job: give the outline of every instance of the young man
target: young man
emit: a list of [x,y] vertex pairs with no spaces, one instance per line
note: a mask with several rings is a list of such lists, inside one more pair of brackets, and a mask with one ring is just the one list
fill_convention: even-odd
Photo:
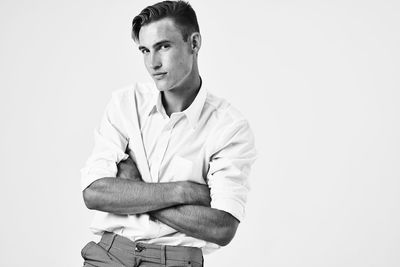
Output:
[[255,158],[254,138],[247,122],[237,111],[224,100],[218,98],[207,92],[207,86],[200,78],[197,60],[202,41],[195,12],[188,3],[181,1],[165,1],[146,8],[133,20],[132,35],[143,55],[146,68],[154,80],[153,84],[137,84],[115,92],[96,133],[94,150],[82,172],[82,185],[84,201],[88,208],[96,211],[91,229],[102,237],[99,243],[90,242],[81,250],[86,266],[203,266],[203,252],[208,253],[228,244],[233,238],[239,223],[243,218],[248,186],[248,177],[251,165]]

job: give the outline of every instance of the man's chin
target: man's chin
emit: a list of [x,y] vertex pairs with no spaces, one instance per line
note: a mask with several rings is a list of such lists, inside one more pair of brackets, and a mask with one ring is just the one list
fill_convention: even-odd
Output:
[[157,88],[160,92],[163,91],[168,91],[170,89],[167,83],[163,81],[156,80],[154,81]]

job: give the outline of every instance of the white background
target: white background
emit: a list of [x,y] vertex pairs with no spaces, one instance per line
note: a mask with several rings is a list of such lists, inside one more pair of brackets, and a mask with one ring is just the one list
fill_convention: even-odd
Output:
[[[400,77],[400,5],[398,1],[208,1],[192,0],[192,4],[197,12],[203,39],[200,55],[200,71],[213,93],[228,99],[248,118],[255,133],[259,157],[252,173],[252,188],[246,216],[231,244],[205,258],[207,267],[228,266],[351,266],[400,266]],[[0,159],[1,173],[0,266],[81,266],[80,249],[93,238],[88,229],[92,214],[84,207],[80,190],[80,171],[92,149],[93,133],[113,90],[137,80],[149,80],[140,54],[130,38],[131,20],[140,10],[155,1],[110,1],[0,0]]]

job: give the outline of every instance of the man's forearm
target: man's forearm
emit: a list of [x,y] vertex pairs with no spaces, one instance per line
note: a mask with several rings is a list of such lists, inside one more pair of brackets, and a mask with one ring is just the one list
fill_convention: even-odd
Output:
[[[89,209],[93,209],[116,214],[138,214],[165,208],[181,204],[197,204],[202,205],[208,202],[206,193],[203,198],[194,191],[197,187],[191,186],[190,182],[151,183],[146,183],[141,181],[129,179],[112,178],[102,178],[92,183],[89,187],[84,190],[83,194],[86,205]],[[196,197],[191,196],[195,193]]]
[[232,239],[235,234],[239,221],[229,213],[208,207],[193,205],[181,205],[151,212],[150,215],[173,228],[190,236],[214,243],[223,246],[228,244]]

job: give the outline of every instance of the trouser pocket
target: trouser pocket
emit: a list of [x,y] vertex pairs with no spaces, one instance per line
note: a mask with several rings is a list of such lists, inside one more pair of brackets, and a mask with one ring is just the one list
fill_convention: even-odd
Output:
[[86,256],[88,250],[94,245],[96,245],[96,243],[92,241],[88,243],[82,248],[81,252],[81,256],[85,259],[85,255]]
[[98,244],[92,241],[85,245],[84,247],[81,251],[81,254],[84,260],[84,264],[88,264],[89,266],[104,267],[125,267],[115,256],[111,255],[108,251]]

